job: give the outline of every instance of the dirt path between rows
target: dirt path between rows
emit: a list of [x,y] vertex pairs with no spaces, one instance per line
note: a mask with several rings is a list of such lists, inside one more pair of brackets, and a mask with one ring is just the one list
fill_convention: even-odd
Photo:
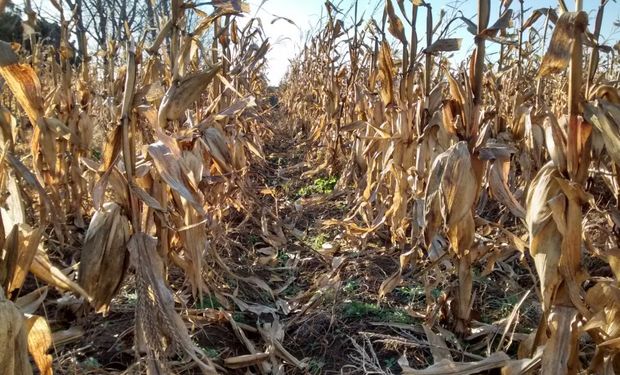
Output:
[[[189,297],[182,273],[171,268],[170,284],[177,292],[179,311],[190,327],[193,341],[218,365],[224,366],[226,358],[266,351],[273,352],[270,342],[278,341],[277,355],[257,366],[249,366],[253,373],[266,372],[289,374],[389,374],[402,372],[398,362],[404,354],[413,368],[422,368],[432,364],[432,349],[422,325],[425,321],[442,322],[441,305],[428,300],[440,301],[446,293],[438,286],[429,290],[430,275],[412,272],[405,275],[403,283],[382,300],[377,297],[380,284],[397,270],[400,251],[388,245],[388,239],[377,235],[366,241],[356,241],[345,235],[341,227],[325,225],[331,220],[343,220],[350,214],[354,192],[337,184],[338,176],[323,174],[305,177],[304,173],[317,167],[308,158],[313,146],[287,122],[285,114],[277,112],[264,121],[270,122],[273,133],[264,148],[265,162],[253,165],[249,173],[262,217],[244,218],[236,229],[229,232],[226,245],[217,251],[229,270],[223,273],[221,264],[207,258],[207,276],[215,290],[200,301]],[[131,275],[126,286],[114,301],[109,316],[105,318],[91,313],[84,316],[76,315],[69,306],[57,305],[50,311],[51,319],[63,328],[78,327],[86,332],[80,341],[56,349],[55,360],[60,373],[116,373],[137,374],[144,370],[135,359],[133,330],[136,296]],[[509,273],[518,260],[517,256],[503,260],[507,268],[482,276],[482,270],[475,270],[474,288],[497,296],[494,300],[476,301],[477,320],[486,324],[488,334],[503,327],[490,324],[507,316],[531,284],[529,275]],[[455,360],[470,360],[481,357],[485,349],[485,335],[471,341],[459,341],[446,330],[444,339]],[[176,373],[200,373],[190,364],[173,362]],[[523,326],[534,326],[537,318],[534,310],[522,312]],[[245,375],[248,368],[227,369],[228,373]],[[260,280],[272,290],[271,294],[255,280]]]

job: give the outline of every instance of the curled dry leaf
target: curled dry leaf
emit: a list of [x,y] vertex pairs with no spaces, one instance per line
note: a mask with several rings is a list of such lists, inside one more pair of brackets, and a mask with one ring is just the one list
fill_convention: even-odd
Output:
[[430,54],[434,54],[438,52],[445,52],[456,51],[460,50],[462,39],[460,38],[445,38],[443,39],[439,39],[434,42],[422,52]]
[[587,13],[583,12],[567,12],[561,15],[553,32],[551,40],[547,51],[539,68],[538,77],[542,77],[554,73],[558,73],[567,67],[570,59],[574,42],[577,34],[584,33],[587,27],[588,21]]
[[130,235],[129,221],[118,204],[111,202],[103,204],[101,209],[96,211],[92,218],[86,233],[79,266],[78,282],[93,299],[92,303],[97,312],[107,313],[110,302],[121,286],[128,264],[128,253],[125,248]]
[[28,344],[28,349],[33,358],[36,365],[39,370],[41,375],[52,375],[52,356],[47,353],[51,349],[52,343],[52,335],[47,320],[43,317],[37,315],[29,317],[26,321],[27,338]]
[[188,177],[187,169],[184,165],[181,159],[176,158],[168,147],[160,141],[148,145],[148,153],[153,158],[154,164],[161,177],[171,188],[179,193],[182,197],[188,201],[191,205],[199,214],[204,215],[205,213],[202,203],[204,201],[204,197]]
[[407,40],[405,34],[404,27],[402,22],[395,13],[391,0],[388,0],[385,2],[386,6],[386,11],[388,15],[389,26],[388,27],[388,31],[395,37],[404,45],[407,46]]
[[5,300],[0,289],[0,346],[3,348],[0,351],[0,368],[3,374],[10,375],[32,375],[32,369],[28,357],[28,350],[27,329],[22,314],[12,302]]
[[232,170],[232,159],[227,139],[223,132],[219,128],[211,127],[206,129],[203,135],[203,138],[209,152],[215,161],[219,169],[224,173],[230,173]]
[[36,127],[38,119],[43,116],[43,109],[41,101],[41,88],[39,79],[31,66],[24,64],[20,64],[18,57],[12,49],[9,43],[0,40],[0,73],[6,82],[15,97],[26,113],[32,125]]
[[222,64],[218,64],[204,71],[191,74],[177,82],[173,82],[171,86],[166,93],[163,98],[159,109],[158,118],[159,127],[165,127],[167,120],[178,120],[186,109],[198,98],[220,70]]
[[617,165],[620,165],[620,105],[607,102],[605,103],[586,103],[584,109],[584,115],[586,120],[590,123],[602,134],[605,147],[609,155]]
[[72,280],[59,269],[51,263],[48,256],[42,249],[38,249],[35,255],[34,261],[32,263],[30,270],[34,275],[47,283],[64,291],[71,291],[83,297],[90,302],[92,298],[80,285]]
[[510,165],[509,161],[505,160],[495,160],[492,164],[489,170],[488,183],[493,197],[507,207],[515,217],[523,219],[525,218],[525,210],[522,206],[516,199],[510,190],[508,184],[508,176]]
[[562,251],[561,246],[563,237],[556,221],[553,217],[553,208],[556,208],[556,217],[560,216],[566,204],[566,198],[562,193],[557,178],[560,174],[552,163],[547,163],[538,173],[532,182],[530,190],[528,191],[526,203],[527,208],[526,219],[530,236],[530,251],[534,260],[539,277],[543,299],[542,304],[543,310],[548,311],[551,305],[551,300],[560,281],[558,266]]
[[42,286],[27,294],[16,298],[15,303],[18,308],[25,314],[33,314],[40,307],[44,300],[47,295],[49,288],[48,286]]
[[9,275],[10,277],[8,281],[7,290],[9,293],[22,287],[41,241],[43,230],[43,228],[31,229],[26,225],[21,225],[19,231],[20,240],[18,246],[12,251],[15,251],[15,262],[12,269],[9,270]]

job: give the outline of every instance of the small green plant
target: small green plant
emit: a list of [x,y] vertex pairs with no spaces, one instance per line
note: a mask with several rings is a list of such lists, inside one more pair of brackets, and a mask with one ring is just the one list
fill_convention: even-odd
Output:
[[314,184],[319,192],[324,194],[333,192],[333,191],[338,180],[339,179],[335,176],[331,176],[325,179],[321,178],[320,178],[314,181]]
[[366,318],[385,322],[400,323],[404,323],[408,324],[413,322],[412,317],[408,315],[405,311],[397,309],[384,308],[378,305],[355,300],[345,302],[342,313],[345,318],[352,319],[361,319]]
[[80,364],[82,368],[87,369],[99,369],[102,367],[101,365],[96,358],[92,357],[88,357],[83,361]]
[[280,250],[277,255],[277,259],[282,262],[285,262],[291,258],[291,256],[286,251],[282,250]]
[[398,359],[395,357],[391,357],[384,360],[384,364],[385,368],[392,370],[397,368],[398,366]]
[[95,149],[91,149],[91,157],[97,161],[101,161],[101,151]]
[[356,279],[347,281],[343,288],[343,291],[348,294],[356,292],[359,288],[360,287],[360,283],[359,280],[354,280]]
[[325,362],[322,361],[316,358],[313,358],[309,361],[308,366],[308,371],[310,374],[317,375],[322,373],[322,369],[325,365]]
[[326,234],[322,233],[321,233],[317,235],[309,238],[308,243],[308,244],[312,249],[316,250],[320,250],[325,242],[327,242],[327,238]]
[[206,348],[202,348],[202,349],[206,356],[207,356],[211,359],[215,359],[219,357],[220,354],[219,353],[217,349],[210,347]]
[[296,196],[299,197],[307,197],[313,194],[329,194],[333,191],[338,180],[338,176],[331,176],[327,178],[319,178],[315,180],[312,184],[302,187],[298,190]]

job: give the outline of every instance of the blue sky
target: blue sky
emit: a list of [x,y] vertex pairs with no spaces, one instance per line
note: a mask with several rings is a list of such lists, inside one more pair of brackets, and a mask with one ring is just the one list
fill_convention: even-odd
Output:
[[[272,41],[272,49],[268,55],[270,68],[268,78],[272,84],[277,84],[285,73],[290,60],[303,48],[304,32],[316,26],[321,16],[325,14],[324,0],[267,0],[259,10],[262,0],[249,0],[252,10],[251,14],[261,18],[266,34]],[[613,41],[620,39],[620,30],[613,26],[614,21],[620,20],[620,3],[610,0],[605,9],[602,32],[602,41],[609,37]],[[431,0],[435,21],[439,19],[439,12],[443,8],[449,13],[449,7],[459,4],[458,9],[467,17],[475,21],[477,9],[476,0],[445,1],[439,0]],[[462,27],[453,36],[463,38],[463,44],[460,52],[454,55],[455,62],[463,59],[471,48],[473,43],[473,37]],[[556,0],[524,0],[525,18],[535,9],[558,5]],[[379,3],[383,4],[383,0],[358,0],[358,14],[365,13],[366,20]],[[593,27],[600,0],[583,0],[584,10],[590,15],[590,22]],[[418,12],[418,21],[417,26],[419,38],[424,35],[420,30],[425,30],[426,10],[421,8]],[[491,0],[491,25],[498,17],[498,7],[501,0]],[[345,11],[354,5],[356,0],[331,1]],[[271,23],[276,16],[285,17],[293,21],[297,25],[292,25],[285,21],[281,20]],[[383,9],[380,5],[375,14],[376,20],[381,18]],[[511,8],[517,13],[519,6],[518,0],[514,0]],[[345,24],[352,24],[352,10],[345,20]],[[571,0],[565,0],[569,10],[573,10],[574,4]],[[395,0],[392,1],[398,14],[400,14]],[[410,7],[410,0],[406,0],[405,4]],[[464,24],[459,21],[454,21],[459,25]],[[539,25],[544,24],[541,17]]]

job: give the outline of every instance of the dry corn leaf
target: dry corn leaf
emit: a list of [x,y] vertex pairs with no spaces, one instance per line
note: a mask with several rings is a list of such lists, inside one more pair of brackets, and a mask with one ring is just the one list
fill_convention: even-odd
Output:
[[0,106],[0,145],[4,145],[8,143],[10,149],[16,140],[18,131],[17,122],[16,118],[13,115],[6,107]]
[[11,277],[8,284],[7,290],[9,293],[17,289],[21,288],[29,271],[40,243],[44,230],[43,228],[29,229],[28,225],[22,225],[20,228],[21,235],[20,236],[19,246],[15,250],[17,251],[16,260],[14,267],[10,272]]
[[230,173],[232,170],[232,158],[226,137],[220,129],[215,127],[209,127],[203,134],[203,138],[209,152],[216,162],[222,173]]
[[557,12],[552,8],[540,8],[535,10],[534,10],[530,16],[523,24],[522,29],[524,30],[530,27],[543,15],[548,16],[550,21],[553,23],[557,23],[558,17]]
[[442,214],[445,225],[449,228],[453,227],[463,219],[471,210],[476,198],[477,188],[476,178],[473,172],[470,155],[466,142],[463,141],[456,144],[446,151],[447,155],[446,165],[442,174],[440,188],[442,195]]
[[16,268],[19,243],[19,233],[18,226],[14,225],[11,230],[5,238],[3,238],[3,246],[0,250],[0,286],[3,292],[8,285],[13,277]]
[[381,283],[379,290],[379,298],[383,298],[389,293],[401,284],[402,280],[402,275],[400,269],[391,275]]
[[534,369],[539,366],[542,359],[542,355],[543,351],[540,346],[532,358],[527,358],[518,360],[514,360],[510,361],[507,365],[503,367],[501,371],[501,375],[517,375],[534,374]]
[[3,350],[0,350],[0,368],[3,374],[8,375],[32,375],[32,370],[28,357],[28,343],[26,329],[23,316],[22,314],[13,303],[4,299],[3,293],[0,289],[0,346]]
[[149,145],[147,149],[149,154],[153,159],[156,168],[162,178],[171,188],[179,193],[182,197],[188,201],[191,205],[199,214],[204,216],[205,212],[202,203],[204,198],[187,176],[187,170],[181,160],[174,157],[170,149],[163,142],[159,141]]
[[166,128],[166,120],[178,120],[186,109],[195,101],[199,98],[202,93],[217,74],[221,68],[221,63],[204,71],[191,74],[185,77],[177,82],[173,82],[163,98],[158,113],[158,123],[160,128]]
[[241,0],[212,0],[211,3],[217,10],[224,11],[230,11],[248,13],[250,12],[250,8],[249,4],[245,1]]
[[388,16],[388,21],[389,23],[388,27],[388,31],[402,43],[403,45],[407,46],[407,39],[405,35],[404,27],[401,21],[395,13],[391,0],[387,0],[385,3],[386,9]]
[[559,125],[556,118],[552,116],[549,116],[544,119],[545,140],[548,152],[555,166],[560,170],[566,170],[567,165],[566,154],[566,137]]
[[23,296],[16,298],[15,303],[18,308],[25,314],[34,314],[41,305],[47,295],[49,288],[48,286],[43,286]]
[[40,248],[39,248],[35,255],[34,261],[32,263],[30,270],[35,276],[49,284],[64,291],[71,291],[83,297],[90,302],[92,298],[80,285],[72,280],[59,269],[52,265],[46,253]]
[[524,219],[526,215],[525,209],[522,206],[515,198],[508,186],[508,176],[510,165],[509,160],[496,160],[491,165],[488,176],[488,180],[489,186],[492,196],[509,209],[514,216],[518,218]]
[[567,12],[561,15],[553,32],[551,40],[547,51],[544,56],[538,73],[538,77],[543,77],[549,74],[560,72],[566,68],[570,60],[574,42],[577,35],[585,32],[588,22],[588,18],[587,13],[583,12]]
[[419,370],[410,369],[401,373],[404,375],[466,375],[482,373],[494,369],[504,367],[510,362],[510,358],[503,352],[497,352],[484,359],[476,362],[454,362],[450,360],[444,360],[425,369]]
[[233,118],[238,116],[242,114],[246,109],[256,107],[256,102],[254,96],[249,96],[235,100],[229,107],[228,107],[219,112],[214,118],[216,120],[221,120],[227,118]]
[[137,233],[132,235],[127,246],[130,253],[131,262],[136,271],[138,302],[137,300],[136,338],[139,347],[147,350],[148,362],[148,371],[155,373],[169,373],[165,366],[167,349],[171,347],[190,357],[200,368],[204,374],[217,374],[216,370],[208,357],[204,356],[191,340],[186,327],[181,318],[175,310],[174,301],[174,296],[164,280],[164,264],[157,251],[157,239],[142,233]]
[[551,305],[551,299],[560,282],[559,269],[559,263],[562,251],[561,246],[563,239],[556,221],[552,217],[552,206],[566,207],[565,196],[561,193],[561,189],[556,177],[560,176],[553,164],[547,163],[537,174],[532,183],[527,195],[527,209],[526,220],[530,237],[530,250],[535,263],[537,272],[540,278],[541,291],[543,296],[542,307],[547,312]]
[[238,356],[234,357],[229,357],[224,359],[224,364],[227,368],[236,369],[257,365],[266,360],[271,356],[267,353],[259,352],[259,353],[243,355]]
[[36,365],[41,375],[52,375],[52,356],[47,353],[51,349],[52,343],[52,335],[47,320],[43,317],[34,315],[28,318],[25,323],[27,333],[28,349],[33,358]]
[[381,90],[381,97],[383,102],[386,107],[393,103],[394,103],[394,79],[395,69],[391,51],[389,44],[385,40],[382,42],[378,62],[378,67],[381,74],[382,85]]
[[440,52],[446,52],[457,51],[461,48],[462,38],[445,38],[443,39],[439,39],[432,43],[430,46],[423,50],[424,53],[433,54]]
[[100,210],[95,211],[87,230],[82,248],[78,274],[78,282],[91,297],[93,306],[97,312],[106,314],[109,309],[109,303],[118,291],[122,284],[128,264],[128,254],[126,250],[126,244],[129,239],[130,233],[129,221],[123,213],[120,206],[112,201],[104,204]]
[[579,320],[577,310],[571,307],[561,306],[555,306],[551,312],[549,318],[548,326],[551,333],[550,337],[546,344],[543,354],[542,361],[542,373],[547,374],[563,374],[576,373],[579,366],[579,360],[577,350],[577,341],[579,338],[579,330],[577,326]]
[[24,202],[24,198],[15,176],[11,173],[7,173],[4,186],[9,195],[0,207],[0,216],[1,214],[5,233],[8,233],[14,225],[26,223],[26,208]]
[[512,26],[512,17],[513,13],[512,9],[507,9],[501,16],[492,26],[487,28],[479,34],[486,37],[495,37],[498,31],[505,29]]
[[428,344],[429,344],[434,363],[439,363],[443,361],[447,361],[451,362],[453,359],[448,348],[444,338],[437,334],[433,332],[431,327],[424,323],[422,326],[426,335]]
[[32,125],[37,126],[39,118],[43,116],[43,109],[41,101],[41,86],[38,78],[31,66],[19,63],[18,57],[13,51],[9,43],[0,40],[0,73],[15,97],[26,113]]
[[584,107],[584,117],[588,122],[592,124],[602,133],[603,137],[602,137],[607,151],[616,164],[620,165],[620,122],[620,106],[610,103],[586,103]]

